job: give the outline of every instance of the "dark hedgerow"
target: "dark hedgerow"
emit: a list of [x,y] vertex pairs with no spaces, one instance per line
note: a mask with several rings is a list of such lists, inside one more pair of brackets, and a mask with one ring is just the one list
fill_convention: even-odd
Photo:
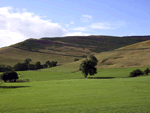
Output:
[[139,69],[134,70],[133,72],[131,72],[129,77],[135,77],[140,76],[144,74],[144,72],[143,72]]

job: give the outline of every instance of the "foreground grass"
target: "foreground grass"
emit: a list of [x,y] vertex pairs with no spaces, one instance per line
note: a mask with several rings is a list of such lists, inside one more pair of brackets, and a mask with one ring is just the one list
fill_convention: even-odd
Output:
[[100,112],[104,113],[107,112],[132,113],[130,112],[139,113],[145,113],[150,111],[149,105],[150,103],[150,76],[145,76],[143,77],[132,78],[104,79],[78,79],[62,80],[40,81],[34,81],[26,83],[6,83],[0,86],[0,112],[21,113],[26,113],[24,112],[33,113],[51,113],[49,112],[56,113],[76,113],[80,112],[85,113],[93,113]]
[[[149,105],[150,103],[150,76],[144,76],[133,78],[121,78],[124,77],[128,77],[130,72],[138,68],[106,69],[98,69],[98,74],[97,74],[91,78],[100,78],[98,79],[84,79],[84,78],[81,72],[71,73],[66,69],[65,71],[62,66],[60,67],[40,70],[38,71],[22,71],[16,72],[22,75],[19,79],[29,79],[31,82],[17,83],[6,83],[0,82],[0,113],[26,113],[24,112],[33,113],[48,113],[52,112],[57,113],[76,113],[80,112],[85,113],[94,113],[99,112],[106,113],[104,112],[135,113],[145,113],[150,111]],[[137,69],[145,70],[148,67],[142,67]],[[112,77],[115,77],[115,79],[108,79]]]

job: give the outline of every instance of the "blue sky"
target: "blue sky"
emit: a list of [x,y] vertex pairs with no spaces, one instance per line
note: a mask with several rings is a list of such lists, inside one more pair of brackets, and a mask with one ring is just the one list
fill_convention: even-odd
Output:
[[[150,10],[149,5],[150,7],[150,1],[146,0],[106,0],[108,1],[102,0],[30,0],[32,1],[26,0],[0,0],[0,37],[1,45],[0,47],[7,46],[14,43],[30,38],[39,38],[47,36],[51,37],[60,36],[88,35],[107,35],[118,36],[141,35],[149,35],[150,27],[149,29],[150,23]],[[9,44],[6,39],[10,41]]]

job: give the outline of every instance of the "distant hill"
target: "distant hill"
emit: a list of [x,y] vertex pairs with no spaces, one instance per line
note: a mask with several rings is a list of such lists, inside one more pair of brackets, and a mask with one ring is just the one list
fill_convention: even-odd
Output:
[[60,65],[65,64],[70,62],[74,62],[74,59],[77,58],[81,59],[91,54],[97,54],[103,52],[109,51],[113,51],[113,50],[117,51],[120,49],[117,49],[126,46],[144,41],[150,40],[150,36],[126,36],[122,37],[112,36],[69,36],[65,37],[44,37],[40,39],[35,39],[31,38],[19,43],[17,43],[8,47],[0,48],[0,64],[11,65],[13,65],[19,62],[23,62],[25,58],[30,58],[34,60],[30,63],[34,63],[38,61],[41,61],[41,63],[45,63],[46,60],[54,61],[58,61],[59,66]]
[[[97,68],[99,69],[114,68],[125,68],[136,67],[138,70],[138,67],[145,67],[145,68],[150,66],[150,40],[146,41],[145,41],[134,44],[117,49],[116,49],[112,51],[103,52],[96,54],[95,55],[98,60]],[[66,65],[61,66],[61,68],[57,67],[54,68],[53,71],[60,71],[65,70],[69,72],[74,72],[78,71],[79,67],[83,59],[76,62],[73,62],[65,64]]]

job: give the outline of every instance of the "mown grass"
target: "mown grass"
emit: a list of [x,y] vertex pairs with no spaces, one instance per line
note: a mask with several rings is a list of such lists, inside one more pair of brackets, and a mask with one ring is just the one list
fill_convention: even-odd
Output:
[[[150,103],[150,76],[144,76],[133,78],[123,78],[128,77],[130,72],[138,68],[106,69],[98,69],[98,74],[92,77],[93,79],[85,79],[81,72],[71,73],[63,68],[63,66],[58,67],[40,70],[36,71],[22,71],[16,72],[22,75],[19,79],[29,79],[31,82],[15,83],[9,83],[0,82],[0,113],[61,113],[102,113],[146,113],[150,111],[149,105]],[[143,71],[146,67],[139,68]],[[109,79],[112,77],[114,79]]]
[[[100,80],[102,79],[78,79],[62,80],[40,81],[34,81],[27,83],[6,83],[0,86],[1,93],[0,98],[0,112],[15,113],[19,112],[24,113],[28,112],[29,113],[61,113],[89,113],[104,112],[102,113],[108,112],[113,113],[111,112],[124,113],[145,113],[150,111],[149,105],[150,103],[150,95],[149,97],[150,92],[149,87],[150,89],[150,81],[149,83],[150,78],[148,75],[147,77],[127,78]],[[12,87],[13,86],[19,86],[17,87]]]

